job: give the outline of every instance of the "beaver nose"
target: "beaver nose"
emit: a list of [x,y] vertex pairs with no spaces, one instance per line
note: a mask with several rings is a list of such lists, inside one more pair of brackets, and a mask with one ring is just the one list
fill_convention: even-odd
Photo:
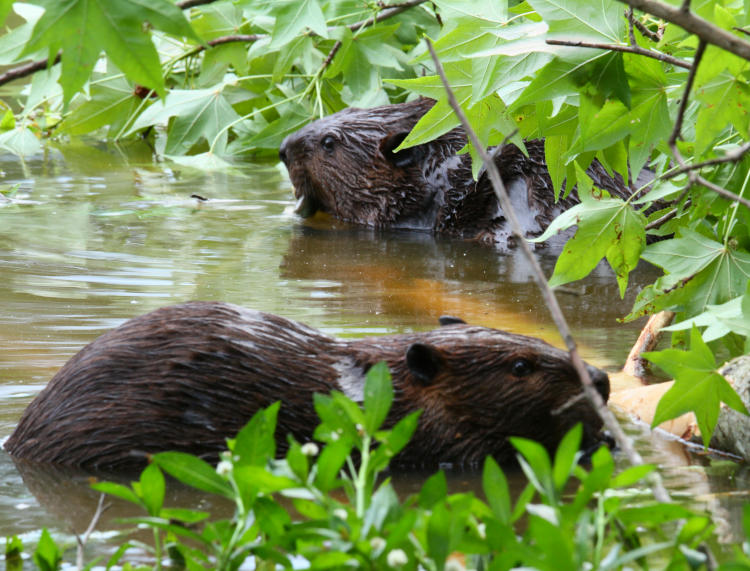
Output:
[[610,382],[607,373],[602,370],[587,364],[587,371],[595,387],[606,403],[607,399],[608,401],[610,390]]

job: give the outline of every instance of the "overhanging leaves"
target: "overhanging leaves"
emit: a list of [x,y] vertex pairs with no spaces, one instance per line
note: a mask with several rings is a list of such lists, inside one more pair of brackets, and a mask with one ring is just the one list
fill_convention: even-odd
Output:
[[52,59],[61,48],[63,72],[60,79],[67,102],[81,88],[88,79],[101,52],[105,51],[115,64],[133,81],[157,91],[160,95],[164,95],[164,83],[158,55],[144,24],[144,16],[155,27],[171,34],[197,39],[181,10],[166,0],[52,0],[39,0],[39,4],[45,7],[45,12],[35,26],[31,39],[23,53],[28,54],[45,47]]

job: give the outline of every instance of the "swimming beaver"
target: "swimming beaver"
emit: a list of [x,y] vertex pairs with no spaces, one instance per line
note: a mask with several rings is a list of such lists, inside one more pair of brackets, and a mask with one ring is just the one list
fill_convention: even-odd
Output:
[[[405,334],[355,340],[340,340],[281,317],[216,302],[192,302],[160,309],[130,320],[98,338],[69,360],[28,407],[5,447],[13,456],[34,461],[96,469],[131,469],[145,464],[144,452],[182,450],[214,461],[226,447],[225,438],[234,436],[259,408],[281,400],[277,432],[279,451],[285,449],[287,433],[302,441],[310,440],[318,419],[313,407],[313,394],[338,390],[361,402],[365,370],[384,359],[392,370],[395,397],[388,422],[392,423],[411,411],[425,409],[410,445],[395,459],[399,464],[432,465],[442,462],[474,464],[490,453],[503,463],[515,457],[506,437],[516,435],[536,439],[552,450],[567,430],[578,422],[584,423],[586,447],[596,444],[601,421],[581,394],[580,383],[566,353],[536,339],[457,322],[429,332]],[[589,365],[589,372],[605,400],[610,392],[607,374]]]
[[[382,106],[369,109],[349,108],[314,122],[285,138],[278,153],[288,170],[298,202],[297,212],[306,218],[319,210],[342,220],[370,226],[429,230],[437,233],[498,243],[502,247],[513,244],[509,228],[486,174],[476,182],[472,179],[470,154],[455,154],[467,143],[463,129],[457,128],[429,143],[394,152],[415,124],[434,104],[433,100],[423,98],[408,103]],[[495,159],[525,233],[529,237],[539,235],[559,213],[580,202],[574,188],[568,197],[555,202],[553,187],[544,159],[544,141],[530,139],[526,144],[528,158],[513,144],[505,145]],[[620,198],[630,197],[634,189],[627,186],[619,175],[612,178],[598,161],[594,161],[587,170],[595,185]],[[651,178],[645,170],[638,186]]]

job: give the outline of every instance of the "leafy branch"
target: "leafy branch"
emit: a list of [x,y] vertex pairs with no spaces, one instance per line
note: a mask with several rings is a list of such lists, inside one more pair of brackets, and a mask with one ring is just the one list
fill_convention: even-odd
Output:
[[[540,289],[544,300],[570,354],[572,363],[579,377],[585,394],[620,447],[634,466],[644,465],[644,461],[633,445],[593,384],[554,292],[548,283],[537,258],[531,251],[508,193],[495,162],[483,145],[458,102],[441,63],[431,42],[427,39],[427,45],[438,75],[445,90],[451,108],[458,118],[476,152],[482,161],[501,206],[504,215],[510,224],[512,231]],[[651,483],[655,498],[661,502],[670,502],[670,497],[657,475],[652,473]]]
[[713,44],[731,53],[750,61],[750,43],[745,41],[708,21],[694,14],[689,10],[690,2],[686,0],[680,8],[676,8],[655,0],[617,0],[631,6],[675,24],[687,31],[699,37],[702,41]]

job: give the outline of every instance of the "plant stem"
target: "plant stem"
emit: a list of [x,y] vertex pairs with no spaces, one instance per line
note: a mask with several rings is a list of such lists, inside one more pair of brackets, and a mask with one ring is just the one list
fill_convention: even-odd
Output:
[[363,447],[361,453],[361,460],[355,483],[356,499],[355,505],[357,517],[361,519],[364,515],[365,509],[365,494],[367,486],[368,476],[368,470],[371,441],[371,436],[367,433],[363,438]]

